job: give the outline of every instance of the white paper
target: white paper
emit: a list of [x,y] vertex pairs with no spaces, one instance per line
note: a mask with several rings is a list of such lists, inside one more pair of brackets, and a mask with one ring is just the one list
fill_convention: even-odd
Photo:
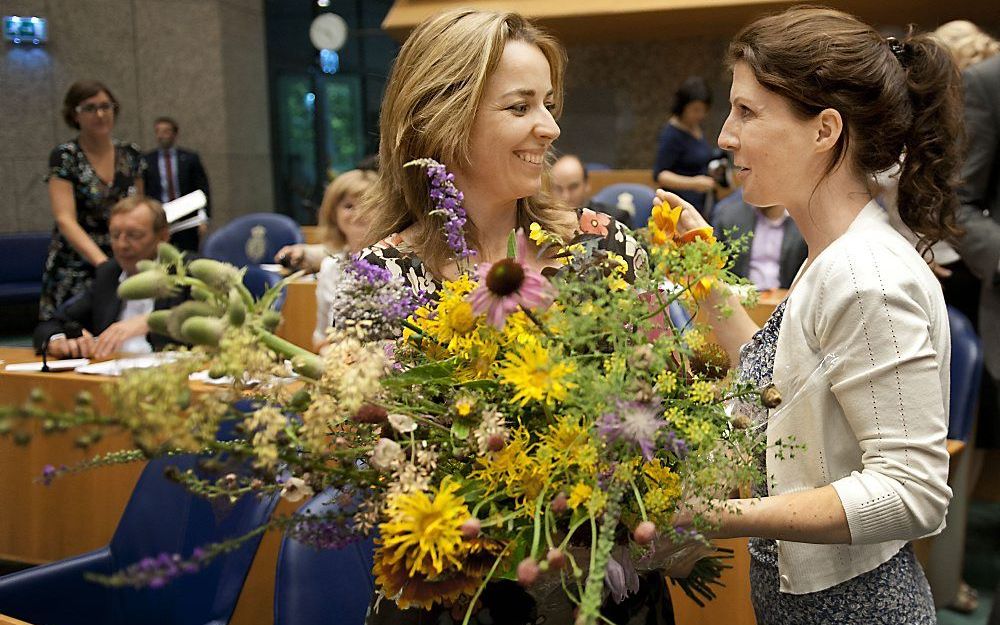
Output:
[[199,209],[195,216],[170,224],[169,229],[170,234],[194,228],[208,221],[208,216],[204,209]]
[[112,360],[90,364],[85,363],[76,369],[77,373],[111,376],[119,376],[127,370],[154,367],[174,361],[177,357],[177,353],[169,352],[163,352],[146,355]]
[[[48,367],[50,371],[70,371],[86,365],[90,362],[87,358],[72,359],[48,360]],[[36,362],[10,364],[6,365],[5,370],[11,372],[41,372],[43,365],[42,361]]]
[[193,192],[166,203],[163,206],[167,216],[167,221],[172,224],[181,218],[197,210],[202,209],[207,205],[207,198],[204,193],[200,189]]

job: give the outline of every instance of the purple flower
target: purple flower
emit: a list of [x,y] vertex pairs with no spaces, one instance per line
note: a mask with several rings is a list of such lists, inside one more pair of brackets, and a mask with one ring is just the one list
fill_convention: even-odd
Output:
[[51,464],[48,464],[43,467],[42,476],[42,481],[45,486],[49,486],[54,480],[58,473],[57,469]]
[[616,409],[601,416],[598,422],[598,431],[600,436],[610,443],[621,439],[638,446],[647,461],[652,459],[659,430],[668,423],[662,418],[662,407],[658,401],[650,402],[628,402],[617,400]]
[[430,181],[429,197],[433,200],[434,208],[430,214],[443,216],[444,222],[443,227],[448,246],[455,254],[457,259],[466,259],[475,255],[475,251],[469,248],[465,236],[465,226],[467,222],[467,214],[463,206],[464,196],[454,185],[454,175],[448,172],[444,165],[431,158],[424,158],[407,162],[405,166],[423,166]]
[[476,268],[478,287],[467,296],[475,314],[486,314],[488,322],[499,330],[504,327],[507,316],[521,308],[530,309],[549,305],[552,297],[551,287],[545,277],[522,262],[529,254],[527,239],[521,229],[516,234],[517,244],[517,254],[515,258],[506,258],[494,263],[482,263]]

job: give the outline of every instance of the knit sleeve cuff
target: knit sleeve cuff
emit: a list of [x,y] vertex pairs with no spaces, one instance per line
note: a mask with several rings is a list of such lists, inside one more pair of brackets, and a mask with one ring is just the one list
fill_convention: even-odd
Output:
[[845,512],[851,536],[851,544],[871,544],[900,539],[910,533],[909,514],[903,501],[897,492],[880,484],[877,476],[855,472],[831,484],[839,496]]

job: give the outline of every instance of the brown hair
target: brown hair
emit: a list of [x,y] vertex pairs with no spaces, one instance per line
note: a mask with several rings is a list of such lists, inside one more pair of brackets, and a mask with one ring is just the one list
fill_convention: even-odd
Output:
[[161,202],[153,198],[137,195],[133,195],[125,198],[119,201],[112,207],[109,218],[119,214],[131,212],[140,206],[146,206],[153,218],[153,228],[154,232],[160,232],[168,226],[167,217],[165,211]]
[[[558,41],[516,13],[470,10],[451,10],[432,17],[420,24],[403,44],[388,81],[380,115],[379,177],[362,202],[373,218],[368,243],[374,243],[413,224],[418,224],[414,245],[419,256],[436,273],[451,256],[438,214],[433,216],[426,174],[420,168],[403,166],[413,159],[430,157],[450,167],[469,165],[471,129],[489,78],[495,71],[507,42],[518,41],[537,46],[549,63],[553,88],[553,117],[558,118],[563,102],[563,75],[567,56]],[[517,200],[517,224],[527,230],[532,221],[568,239],[575,223],[574,215],[542,193]],[[477,247],[478,233],[470,220],[465,231],[470,247]]]
[[872,28],[847,14],[833,9],[807,6],[794,8],[758,20],[743,29],[730,44],[727,64],[746,63],[760,84],[787,99],[796,113],[810,119],[829,107],[839,112],[845,126],[827,171],[832,171],[847,157],[855,171],[867,177],[890,169],[902,161],[898,187],[899,216],[920,238],[919,250],[926,251],[933,243],[961,233],[955,226],[956,191],[962,123],[960,114],[961,78],[948,52],[927,35],[911,31],[902,41],[886,40]]
[[160,123],[164,123],[169,124],[172,128],[173,131],[176,135],[179,131],[179,126],[177,122],[174,118],[167,116],[158,116],[154,121],[154,127]]
[[327,186],[319,209],[318,220],[321,239],[331,250],[339,250],[345,247],[346,237],[337,225],[337,208],[345,197],[353,195],[359,198],[368,190],[378,177],[374,171],[368,170],[354,169],[339,175]]
[[64,99],[62,113],[64,121],[72,128],[79,130],[80,126],[76,118],[76,107],[85,100],[95,96],[102,92],[106,93],[115,107],[116,114],[120,109],[119,102],[108,87],[102,82],[94,80],[81,80],[73,83],[69,88]]

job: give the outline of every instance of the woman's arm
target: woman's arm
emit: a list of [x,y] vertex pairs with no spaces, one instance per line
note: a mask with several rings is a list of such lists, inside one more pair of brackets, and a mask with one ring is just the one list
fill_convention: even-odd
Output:
[[[742,306],[739,297],[724,285],[716,285],[703,303],[707,319],[715,334],[716,341],[726,352],[734,366],[738,363],[740,347],[750,340],[759,328]],[[677,195],[658,189],[653,204],[661,204],[665,202],[672,206],[683,206],[684,208],[677,226],[678,232],[682,234],[690,230],[710,226],[697,210]]]
[[712,192],[715,188],[715,180],[709,176],[705,175],[689,176],[681,175],[668,170],[662,170],[657,173],[656,181],[658,185],[664,188],[675,190],[690,190],[705,193]]
[[[710,533],[712,538],[758,537],[770,539],[819,544],[851,544],[851,535],[845,510],[833,486],[827,486],[789,494],[760,498],[731,500],[726,502],[715,502],[716,511],[709,516],[720,526],[718,530]],[[682,527],[691,523],[691,511],[681,511],[674,521]]]
[[60,178],[54,177],[49,180],[49,192],[50,202],[54,218],[59,231],[82,257],[96,267],[109,259],[107,256],[78,223],[73,188],[70,182]]

